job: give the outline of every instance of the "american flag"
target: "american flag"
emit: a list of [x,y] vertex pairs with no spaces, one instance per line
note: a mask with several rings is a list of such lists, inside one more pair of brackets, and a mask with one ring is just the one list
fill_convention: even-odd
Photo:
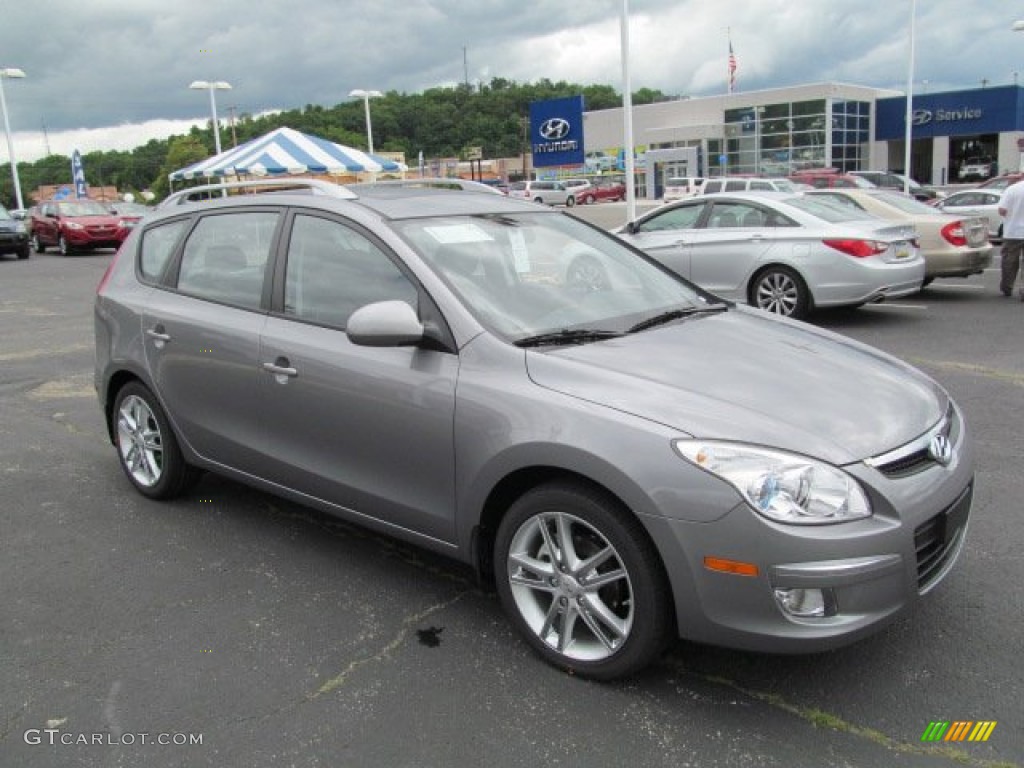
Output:
[[731,93],[735,90],[736,78],[737,62],[730,38],[729,43],[728,70],[728,92]]

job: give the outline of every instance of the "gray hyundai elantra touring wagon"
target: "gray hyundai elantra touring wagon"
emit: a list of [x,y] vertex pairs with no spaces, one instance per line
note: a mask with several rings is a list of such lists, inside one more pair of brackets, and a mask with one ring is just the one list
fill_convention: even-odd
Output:
[[202,470],[214,472],[469,563],[496,589],[512,622],[543,658],[560,667],[599,680],[629,674],[650,663],[674,637],[768,652],[806,652],[837,647],[877,631],[941,582],[965,545],[974,475],[972,438],[959,408],[935,381],[889,355],[829,332],[715,298],[603,231],[544,206],[476,192],[307,182],[299,190],[263,181],[276,194],[175,195],[133,231],[103,278],[95,300],[96,386],[112,442],[129,482],[147,498],[168,499],[187,491]]

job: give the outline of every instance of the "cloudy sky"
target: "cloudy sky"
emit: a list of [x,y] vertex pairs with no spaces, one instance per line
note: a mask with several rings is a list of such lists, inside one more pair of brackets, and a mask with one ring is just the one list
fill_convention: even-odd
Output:
[[[218,94],[218,113],[226,120],[229,106],[246,113],[339,103],[355,88],[414,93],[433,87],[503,78],[523,83],[545,78],[621,88],[620,0],[9,0],[0,0],[0,66],[24,69],[27,79],[4,81],[17,158],[25,162],[45,155],[44,128],[53,153],[130,148],[153,138],[183,132],[209,115],[208,93],[186,88],[195,79],[229,81],[234,90]],[[911,0],[630,0],[631,84],[675,95],[699,96],[725,92],[728,27],[738,64],[737,90],[754,90],[812,82],[834,81],[904,90],[907,81]],[[933,92],[1012,83],[1019,69],[1024,83],[1024,33],[1010,31],[1012,22],[1024,16],[1024,6],[1000,0],[919,0],[916,13],[915,89]],[[0,144],[0,163],[8,160],[5,144]]]

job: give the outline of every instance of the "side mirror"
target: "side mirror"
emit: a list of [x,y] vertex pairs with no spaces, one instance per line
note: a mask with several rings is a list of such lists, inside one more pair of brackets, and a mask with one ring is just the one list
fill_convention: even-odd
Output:
[[423,340],[425,330],[412,307],[404,301],[384,301],[363,306],[352,313],[347,323],[346,334],[354,344],[371,347],[390,347],[415,345]]

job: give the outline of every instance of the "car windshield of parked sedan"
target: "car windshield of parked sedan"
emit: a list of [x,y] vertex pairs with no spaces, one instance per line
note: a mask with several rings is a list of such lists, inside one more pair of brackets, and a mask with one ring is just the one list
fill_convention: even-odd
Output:
[[585,341],[628,332],[657,318],[670,319],[709,307],[709,301],[690,285],[626,247],[617,240],[570,217],[538,213],[426,218],[395,222],[396,228],[484,325],[510,341],[520,343],[549,334],[565,334],[566,340]]
[[111,212],[99,203],[88,201],[73,202],[59,203],[58,208],[61,215],[71,217],[96,216],[109,216]]

